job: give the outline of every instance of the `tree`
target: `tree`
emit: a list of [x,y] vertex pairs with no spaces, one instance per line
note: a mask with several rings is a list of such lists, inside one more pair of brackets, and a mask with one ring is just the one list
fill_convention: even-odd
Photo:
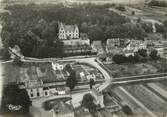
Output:
[[6,60],[10,59],[11,54],[9,52],[7,49],[8,48],[4,48],[0,50],[0,56],[2,56],[2,59]]
[[91,27],[89,30],[88,35],[91,40],[104,40],[105,38],[102,28],[99,26],[93,26],[95,27]]
[[143,49],[139,49],[137,52],[140,56],[145,57],[143,58],[147,57],[147,50]]
[[135,60],[134,56],[130,55],[129,57],[128,55],[128,60],[130,63],[134,63],[138,61],[135,61]]
[[145,36],[145,33],[141,27],[137,25],[129,23],[125,23],[127,24],[124,24],[112,26],[107,27],[105,31],[105,35],[107,39],[112,38],[132,38],[140,40],[143,40]]
[[64,66],[64,70],[65,70],[70,73],[71,73],[72,69],[72,68],[70,64],[66,64],[65,68]]
[[164,1],[153,0],[147,4],[149,5],[147,6],[152,6],[150,7],[154,6],[163,7],[167,7],[167,3]]
[[113,56],[112,59],[114,62],[118,64],[127,62],[127,57],[123,55],[119,54],[117,54]]
[[126,11],[125,7],[121,5],[117,6],[116,9],[118,9],[120,11]]
[[128,105],[124,105],[122,108],[122,111],[129,116],[132,116],[133,115],[133,111],[132,110]]
[[152,23],[141,23],[141,25],[145,32],[150,33],[152,33],[153,32]]
[[64,53],[64,44],[61,40],[57,39],[59,40],[56,40],[56,45],[54,46],[56,46],[55,50],[57,55],[56,57],[63,57]]
[[166,28],[167,26],[167,20],[165,20],[164,22],[163,20],[163,24]]
[[163,34],[167,33],[167,27],[163,26],[165,25],[160,25],[156,23],[155,25],[156,29],[157,32]]
[[132,10],[131,15],[135,15],[135,11],[133,11]]
[[157,50],[152,50],[150,54],[151,55],[149,55],[152,60],[157,60],[159,58]]
[[[57,41],[58,25],[58,21],[68,24],[76,24],[79,26],[81,31],[88,33],[90,40],[104,40],[105,38],[104,31],[105,33],[105,28],[111,26],[119,24],[123,24],[130,21],[129,19],[116,13],[107,10],[105,5],[94,5],[90,4],[80,5],[76,5],[71,8],[64,7],[62,4],[57,4],[52,7],[44,6],[47,9],[43,9],[35,10],[40,5],[18,5],[8,6],[5,8],[11,12],[11,15],[7,14],[3,14],[2,19],[4,23],[2,24],[3,26],[1,36],[2,34],[2,40],[4,47],[11,47],[18,44],[21,49],[24,56],[43,58],[46,57],[59,57],[63,56],[63,46],[62,42],[58,43],[52,43]],[[26,34],[30,32],[32,34]],[[121,31],[126,32],[127,30]]]
[[20,57],[15,56],[14,60],[13,61],[14,64],[18,66],[20,66],[24,63],[20,60]]
[[94,79],[91,78],[90,81],[90,89],[92,89],[92,86],[96,84],[95,83]]
[[66,82],[66,86],[70,88],[70,91],[72,91],[75,87],[77,83],[76,72],[73,70],[72,70],[69,77],[67,78]]
[[94,101],[94,97],[89,93],[88,93],[84,95],[82,101],[81,106],[82,106],[86,108],[93,114],[95,111],[96,113],[97,108],[96,110],[96,106],[93,101]]
[[88,24],[85,22],[84,21],[81,25],[80,30],[82,32],[87,33],[88,29]]
[[4,113],[12,113],[21,114],[19,113],[28,114],[29,112],[29,107],[31,106],[31,102],[27,92],[25,89],[20,89],[18,85],[16,84],[9,84],[4,88],[3,92],[2,103],[1,108]]

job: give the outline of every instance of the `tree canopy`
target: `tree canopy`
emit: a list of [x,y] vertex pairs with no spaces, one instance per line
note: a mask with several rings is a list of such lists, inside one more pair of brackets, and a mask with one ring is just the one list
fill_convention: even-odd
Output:
[[122,108],[122,111],[129,116],[132,116],[133,115],[133,111],[132,110],[128,105],[124,105]]
[[151,55],[149,55],[152,60],[157,60],[159,58],[157,50],[152,50],[150,54]]
[[1,35],[2,37],[2,41],[5,47],[12,47],[17,44],[22,50],[24,56],[36,57],[40,58],[49,57],[62,57],[64,53],[63,44],[61,41],[58,41],[58,21],[62,22],[66,24],[77,24],[82,31],[88,33],[91,40],[105,40],[104,31],[104,27],[109,26],[115,24],[123,24],[129,21],[128,19],[115,13],[108,10],[108,7],[104,7],[103,5],[94,5],[90,4],[80,5],[76,5],[71,8],[66,7],[61,4],[51,5],[38,5],[33,4],[29,5],[18,5],[8,6],[4,9],[10,10],[11,14],[2,14],[3,26]]
[[89,112],[93,114],[95,111],[96,113],[97,108],[96,110],[96,106],[93,101],[94,101],[94,97],[89,93],[87,95],[86,93],[83,97],[81,105],[89,110]]
[[15,114],[19,113],[17,114],[21,113],[28,114],[29,112],[29,108],[31,104],[31,102],[27,92],[25,89],[20,89],[18,85],[16,84],[9,84],[4,88],[3,93],[3,95],[1,108],[3,112],[10,113],[17,113]]
[[72,91],[75,87],[77,83],[76,73],[73,69],[70,73],[70,75],[67,79],[66,82],[66,86],[70,88],[70,91]]

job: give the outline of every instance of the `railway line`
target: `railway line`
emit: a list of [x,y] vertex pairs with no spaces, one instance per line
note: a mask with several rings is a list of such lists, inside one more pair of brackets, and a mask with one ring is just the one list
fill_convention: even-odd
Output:
[[167,73],[160,73],[158,74],[154,74],[144,75],[136,76],[126,77],[114,78],[112,79],[112,83],[113,85],[118,84],[134,83],[143,82],[148,82],[159,81],[165,79],[167,79]]

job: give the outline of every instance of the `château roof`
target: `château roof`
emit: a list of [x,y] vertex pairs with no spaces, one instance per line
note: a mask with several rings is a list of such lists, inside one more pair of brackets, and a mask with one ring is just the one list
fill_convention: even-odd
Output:
[[59,28],[62,27],[63,27],[66,32],[75,31],[77,27],[78,29],[78,27],[76,24],[72,25],[66,25],[62,23],[59,23]]

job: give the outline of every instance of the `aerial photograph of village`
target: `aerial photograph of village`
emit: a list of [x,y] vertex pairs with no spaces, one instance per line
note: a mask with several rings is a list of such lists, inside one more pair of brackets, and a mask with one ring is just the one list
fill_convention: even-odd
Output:
[[0,0],[0,117],[167,117],[167,0]]

